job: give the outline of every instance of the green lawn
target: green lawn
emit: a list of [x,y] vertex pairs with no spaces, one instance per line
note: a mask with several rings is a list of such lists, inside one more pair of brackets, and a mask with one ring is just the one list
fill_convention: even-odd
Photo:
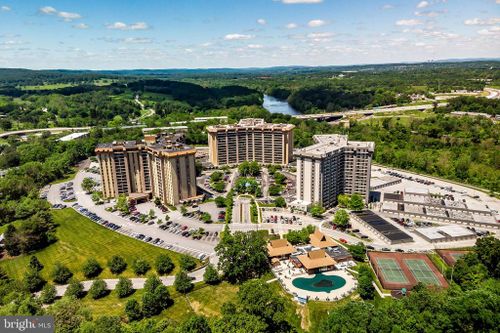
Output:
[[[162,253],[169,254],[176,266],[173,275],[178,271],[179,254],[131,238],[105,228],[82,216],[72,209],[53,210],[54,222],[59,225],[56,230],[57,242],[40,251],[34,253],[45,267],[42,271],[44,278],[49,279],[54,263],[61,263],[68,266],[78,279],[84,279],[81,269],[83,262],[87,259],[93,257],[105,268],[101,274],[100,278],[111,278],[115,276],[106,268],[106,261],[114,255],[122,255],[128,264],[127,269],[122,276],[131,277],[135,276],[130,266],[134,258],[142,258],[146,260],[153,266],[157,256]],[[0,260],[0,266],[4,268],[11,277],[22,278],[29,261],[30,255],[24,255],[14,258]]]
[[21,86],[22,91],[23,90],[51,90],[65,88],[75,86],[75,84],[69,83],[57,83],[53,84],[35,85],[29,86],[31,85]]
[[[185,296],[176,292],[173,287],[169,287],[170,293],[174,301],[174,304],[160,314],[155,318],[168,319],[178,323],[183,321],[193,314],[202,314],[208,316],[219,316],[223,304],[236,299],[236,294],[238,290],[238,286],[224,282],[216,286],[212,286],[201,283],[197,284],[194,290],[189,293]],[[136,290],[131,296],[122,299],[118,298],[114,291],[102,299],[94,300],[87,295],[82,301],[85,306],[91,310],[95,316],[110,315],[125,316],[124,311],[125,306],[128,299],[137,299],[140,303],[143,294],[143,290]]]

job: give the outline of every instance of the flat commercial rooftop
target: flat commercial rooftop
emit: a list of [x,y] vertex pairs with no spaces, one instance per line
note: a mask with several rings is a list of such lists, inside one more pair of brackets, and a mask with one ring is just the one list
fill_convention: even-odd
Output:
[[364,210],[366,211],[353,212],[357,217],[373,228],[388,239],[392,244],[399,243],[412,242],[413,238],[390,223],[389,222],[373,212],[368,210]]
[[78,133],[72,133],[60,138],[59,141],[60,141],[64,142],[69,141],[83,137],[85,137],[90,133],[88,132],[80,132]]
[[434,240],[445,238],[455,238],[464,237],[475,236],[475,233],[468,229],[460,226],[452,225],[448,225],[446,226],[419,228],[415,230],[415,231],[429,239]]

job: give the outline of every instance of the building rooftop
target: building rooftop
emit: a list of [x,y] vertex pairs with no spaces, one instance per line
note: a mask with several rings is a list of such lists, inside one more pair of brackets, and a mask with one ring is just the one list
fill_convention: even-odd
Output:
[[72,133],[62,137],[58,140],[64,142],[69,141],[83,137],[85,137],[90,133],[88,132],[81,132],[77,133]]
[[173,153],[194,150],[194,148],[183,143],[183,136],[179,135],[170,135],[166,136],[162,135],[145,135],[145,140],[137,141],[115,141],[108,143],[97,144],[96,152],[132,150],[137,149],[147,149],[153,152]]
[[344,148],[354,148],[366,149],[370,152],[373,152],[375,147],[375,142],[349,141],[347,135],[331,134],[333,135],[314,135],[313,139],[316,143],[307,147],[295,150],[294,154],[298,156],[311,157],[325,157],[329,153]]
[[297,250],[285,239],[276,239],[270,241],[267,246],[268,254],[269,257],[279,257],[284,255],[288,255],[293,253]]
[[321,249],[322,248],[332,247],[338,245],[329,237],[328,237],[322,233],[319,229],[316,229],[314,233],[310,235],[310,244],[316,247]]
[[429,239],[436,240],[444,238],[453,237],[451,238],[460,237],[471,236],[475,236],[475,233],[468,229],[460,226],[452,225],[445,226],[433,227],[424,228],[420,228],[416,229],[416,231]]
[[245,118],[247,119],[242,119],[236,124],[224,124],[208,126],[207,129],[208,132],[226,131],[231,130],[257,129],[268,130],[280,130],[291,131],[295,126],[291,124],[283,124],[265,123],[264,119],[258,118]]
[[321,250],[315,250],[311,251],[306,254],[297,256],[297,258],[307,270],[315,269],[319,268],[332,266],[336,264],[335,260],[328,255],[325,251],[320,249]]

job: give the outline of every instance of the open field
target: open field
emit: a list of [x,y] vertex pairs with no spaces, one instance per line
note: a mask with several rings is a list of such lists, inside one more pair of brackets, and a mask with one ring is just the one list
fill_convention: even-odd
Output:
[[394,290],[405,288],[410,289],[420,282],[425,284],[429,284],[444,287],[448,286],[447,282],[443,276],[428,257],[424,254],[412,253],[374,252],[368,252],[368,256],[378,278],[385,289]]
[[[89,258],[95,258],[104,269],[100,276],[102,278],[110,278],[115,276],[106,268],[107,261],[114,255],[120,255],[126,260],[128,267],[122,275],[128,277],[135,276],[131,268],[132,261],[137,258],[146,259],[152,267],[156,258],[159,254],[165,253],[169,255],[176,266],[172,274],[178,271],[179,254],[131,238],[105,228],[80,215],[72,209],[67,209],[53,211],[54,221],[58,226],[56,232],[57,242],[36,253],[35,254],[45,267],[42,271],[42,276],[50,281],[50,274],[55,263],[60,263],[66,265],[74,273],[76,278],[84,280],[81,270],[82,264]],[[0,266],[4,268],[11,277],[21,279],[29,262],[30,255],[23,255],[15,258],[0,260]]]
[[76,86],[72,83],[55,83],[54,84],[34,85],[31,86],[29,85],[19,87],[23,90],[53,90]]
[[[236,294],[239,286],[230,284],[222,281],[219,285],[213,286],[202,283],[197,284],[193,290],[185,296],[176,292],[173,287],[168,287],[170,293],[174,301],[172,305],[155,318],[168,319],[178,323],[183,321],[193,314],[202,314],[208,316],[219,316],[223,303],[236,300]],[[137,299],[140,303],[144,290],[136,290],[130,297],[119,299],[114,290],[107,296],[97,300],[93,300],[88,295],[82,299],[82,303],[96,315],[108,315],[125,316],[124,310],[126,303],[129,299]]]

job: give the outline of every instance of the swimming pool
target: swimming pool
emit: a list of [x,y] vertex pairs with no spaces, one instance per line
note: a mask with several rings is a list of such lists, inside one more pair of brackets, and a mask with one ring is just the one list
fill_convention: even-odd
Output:
[[346,281],[343,277],[336,275],[325,275],[320,273],[315,275],[314,277],[303,277],[295,278],[292,282],[293,286],[297,288],[309,291],[318,292],[329,292],[341,288],[346,285]]

